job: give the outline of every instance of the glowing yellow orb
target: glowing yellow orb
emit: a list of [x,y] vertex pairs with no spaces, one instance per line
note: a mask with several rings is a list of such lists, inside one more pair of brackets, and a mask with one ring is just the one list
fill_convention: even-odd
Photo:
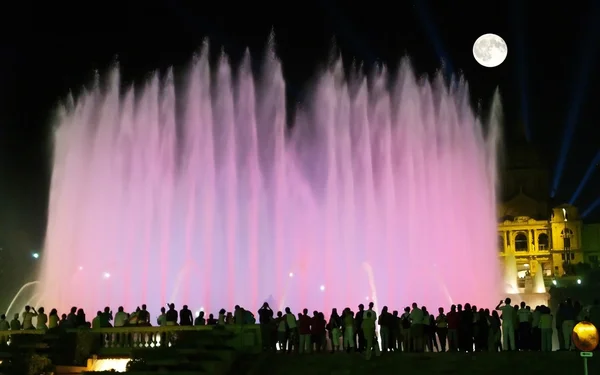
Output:
[[598,331],[596,327],[590,322],[582,321],[575,326],[572,333],[572,339],[574,344],[579,350],[587,352],[593,351],[598,345],[600,339]]

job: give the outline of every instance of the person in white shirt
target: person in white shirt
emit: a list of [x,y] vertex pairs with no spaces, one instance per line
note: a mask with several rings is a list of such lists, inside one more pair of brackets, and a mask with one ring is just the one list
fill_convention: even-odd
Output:
[[513,322],[515,321],[515,311],[511,304],[511,299],[507,297],[504,301],[500,301],[495,310],[501,311],[502,315],[502,323],[503,345],[503,350],[516,350],[515,343],[514,326]]
[[222,326],[224,326],[226,322],[226,310],[224,309],[222,309],[219,311],[217,325]]
[[[363,321],[364,323],[365,319],[370,319],[373,321],[373,325],[377,328],[377,321],[378,317],[377,314],[374,309],[374,303],[370,301],[368,310],[366,310],[363,314]],[[378,354],[376,353],[380,353],[380,349],[378,340],[376,335],[373,341],[373,348],[371,349],[375,350],[376,354],[377,356]],[[368,315],[369,312],[369,317]]]
[[424,315],[422,310],[418,308],[417,304],[413,302],[411,311],[409,316],[411,323],[410,334],[413,341],[414,347],[415,352],[424,352],[424,336]]
[[32,322],[32,318],[38,315],[35,309],[35,308],[29,306],[25,306],[25,310],[22,315],[23,319],[23,329],[34,329],[33,323]]
[[[129,318],[128,313],[124,312],[124,308],[123,306],[119,306],[117,312],[114,317],[114,328],[126,326],[125,325]],[[116,339],[119,344],[122,345],[124,344],[127,338],[127,334],[123,333],[116,333]]]
[[58,327],[59,317],[56,309],[52,309],[48,317],[49,322],[48,324],[48,328],[51,329],[56,328]]
[[102,328],[101,325],[101,319],[102,311],[97,311],[97,315],[96,316],[92,321],[91,328],[94,329]]
[[292,348],[297,351],[298,347],[298,341],[299,337],[298,334],[297,321],[295,315],[291,311],[290,307],[286,307],[285,310],[286,314],[285,315],[285,320],[287,324],[289,331],[288,343],[287,344],[288,348],[288,353],[292,353]]
[[114,317],[114,327],[124,327],[128,319],[128,314],[124,312],[124,310],[123,306],[120,306],[117,312]]
[[[370,301],[368,310],[365,310],[363,314],[363,322],[365,318],[366,319],[372,319],[376,324],[377,320],[377,315],[373,308],[374,308],[374,303]],[[367,317],[367,313],[370,312],[370,318]]]
[[166,311],[165,307],[161,307],[161,313],[157,318],[157,324],[160,326],[166,326]]

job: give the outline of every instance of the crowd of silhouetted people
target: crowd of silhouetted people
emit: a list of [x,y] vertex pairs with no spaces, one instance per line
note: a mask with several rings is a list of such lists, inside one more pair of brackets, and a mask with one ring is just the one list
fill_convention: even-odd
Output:
[[[441,307],[434,313],[416,303],[400,312],[384,306],[379,313],[373,310],[374,304],[370,303],[367,309],[360,303],[356,312],[347,307],[340,312],[334,308],[328,318],[321,312],[314,310],[311,315],[307,308],[295,315],[289,307],[275,313],[266,302],[258,311],[258,322],[251,311],[236,305],[232,312],[221,308],[216,316],[201,311],[195,316],[186,304],[177,312],[174,303],[162,308],[156,319],[157,326],[215,326],[259,324],[263,349],[267,351],[279,351],[284,353],[337,352],[362,352],[369,359],[374,352],[377,356],[385,352],[458,352],[518,350],[523,351],[551,351],[555,334],[560,350],[574,350],[571,334],[575,325],[580,321],[589,321],[600,328],[600,303],[597,299],[593,305],[584,308],[581,304],[567,299],[553,312],[546,306],[537,306],[533,309],[524,302],[513,306],[509,297],[491,310],[466,304],[452,305],[448,311]],[[22,314],[15,314],[9,322],[4,314],[0,316],[0,331],[28,329],[48,330],[151,326],[152,320],[145,304],[128,314],[121,306],[114,315],[109,306],[98,312],[90,322],[82,308],[72,307],[68,314],[59,315],[55,308],[47,315],[43,307],[36,309],[27,305]],[[9,335],[0,336],[0,344],[6,344]]]

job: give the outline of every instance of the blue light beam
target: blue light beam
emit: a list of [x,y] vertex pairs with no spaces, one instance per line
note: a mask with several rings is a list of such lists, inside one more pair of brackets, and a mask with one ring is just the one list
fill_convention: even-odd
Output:
[[600,197],[599,197],[585,210],[581,216],[583,217],[581,218],[585,218],[590,215],[589,214],[599,206],[600,206]]
[[593,159],[578,186],[573,195],[569,201],[569,204],[573,205],[585,186],[588,181],[593,174],[597,166],[600,161],[600,152],[599,150]]
[[590,18],[588,25],[590,29],[587,33],[587,38],[585,39],[584,48],[582,48],[583,56],[581,67],[578,72],[573,98],[568,114],[561,146],[553,181],[551,193],[551,197],[555,197],[559,187],[571,143],[579,117],[584,97],[589,81],[589,77],[596,55],[599,43],[597,43],[598,35],[600,28],[600,22],[596,22],[600,17],[600,2],[596,2],[595,7],[590,14]]
[[435,51],[442,64],[442,70],[446,80],[450,81],[454,73],[453,65],[448,54],[443,46],[443,43],[438,30],[430,15],[428,8],[427,0],[414,1],[414,7],[417,12],[417,14],[424,26],[426,31],[432,42]]

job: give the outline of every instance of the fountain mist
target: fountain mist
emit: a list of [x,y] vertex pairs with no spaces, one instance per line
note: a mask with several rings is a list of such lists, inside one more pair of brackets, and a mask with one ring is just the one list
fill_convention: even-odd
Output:
[[269,297],[295,308],[325,309],[355,305],[377,297],[380,303],[400,306],[416,301],[432,307],[469,301],[482,305],[496,303],[502,288],[498,262],[495,204],[497,125],[500,106],[496,96],[487,136],[470,107],[466,84],[458,81],[449,91],[440,77],[419,83],[407,62],[401,65],[397,79],[390,79],[384,68],[367,78],[358,73],[346,79],[339,60],[319,75],[304,107],[298,110],[292,131],[286,131],[285,86],[279,61],[268,54],[260,77],[252,75],[249,54],[235,70],[224,55],[211,71],[206,49],[193,60],[185,88],[175,87],[171,71],[162,80],[155,74],[141,90],[120,92],[119,70],[114,68],[104,88],[97,85],[61,109],[55,139],[48,230],[40,287],[46,306],[65,308],[75,305],[90,308],[124,305],[128,310],[145,302],[154,309],[170,301],[212,311],[237,304],[254,309]]

